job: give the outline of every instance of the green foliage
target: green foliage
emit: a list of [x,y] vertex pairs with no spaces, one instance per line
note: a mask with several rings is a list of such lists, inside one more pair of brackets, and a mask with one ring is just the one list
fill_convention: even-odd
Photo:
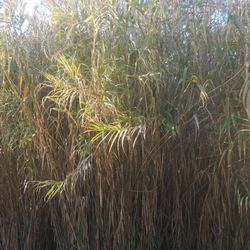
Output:
[[228,1],[150,0],[146,1],[106,0],[46,1],[31,15],[26,14],[24,1],[5,1],[0,11],[0,148],[0,249],[132,249],[248,249],[249,241],[250,189],[250,170],[248,165],[249,145],[249,67],[250,57],[249,2],[244,0]]

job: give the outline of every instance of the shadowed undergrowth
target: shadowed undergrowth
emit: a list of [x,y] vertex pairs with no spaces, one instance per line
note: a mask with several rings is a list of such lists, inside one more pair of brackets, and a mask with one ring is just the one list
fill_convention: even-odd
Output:
[[38,7],[34,15],[28,16],[21,1],[4,1],[0,14],[0,56],[1,62],[0,81],[0,249],[57,250],[82,249],[170,249],[187,249],[250,250],[249,230],[250,224],[249,114],[249,102],[250,22],[248,1],[191,1],[185,0],[155,1],[51,0]]

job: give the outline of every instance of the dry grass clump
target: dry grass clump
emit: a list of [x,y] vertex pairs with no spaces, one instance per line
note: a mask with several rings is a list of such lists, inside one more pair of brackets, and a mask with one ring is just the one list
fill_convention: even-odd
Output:
[[249,16],[250,8],[248,1],[190,1],[186,0],[154,1],[128,1],[52,0],[39,7],[32,16],[27,16],[22,1],[4,1],[0,14],[0,57],[2,62],[0,80],[0,249],[56,249],[60,250],[79,249],[189,249],[248,250],[250,245],[249,229],[250,225],[250,191],[249,146],[250,22]]

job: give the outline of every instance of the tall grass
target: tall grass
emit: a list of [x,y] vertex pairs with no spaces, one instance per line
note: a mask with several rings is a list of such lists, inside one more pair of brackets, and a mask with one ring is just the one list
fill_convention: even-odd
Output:
[[249,17],[250,7],[248,1],[156,0],[140,1],[82,0],[48,1],[31,16],[26,15],[24,2],[5,0],[0,12],[0,56],[1,60],[0,109],[0,250],[25,249],[29,250],[110,249],[190,249],[250,250],[250,193],[249,144],[250,114],[249,107],[250,21]]

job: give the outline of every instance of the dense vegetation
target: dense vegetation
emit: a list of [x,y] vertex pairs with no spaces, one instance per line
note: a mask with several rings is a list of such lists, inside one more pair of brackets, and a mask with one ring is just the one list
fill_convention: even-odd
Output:
[[250,7],[248,1],[196,0],[150,0],[146,1],[132,0],[49,0],[43,7],[39,5],[33,15],[25,14],[25,5],[20,1],[5,0],[0,11],[0,250],[28,250],[115,249],[224,250],[250,250],[250,168],[249,164],[250,114]]

